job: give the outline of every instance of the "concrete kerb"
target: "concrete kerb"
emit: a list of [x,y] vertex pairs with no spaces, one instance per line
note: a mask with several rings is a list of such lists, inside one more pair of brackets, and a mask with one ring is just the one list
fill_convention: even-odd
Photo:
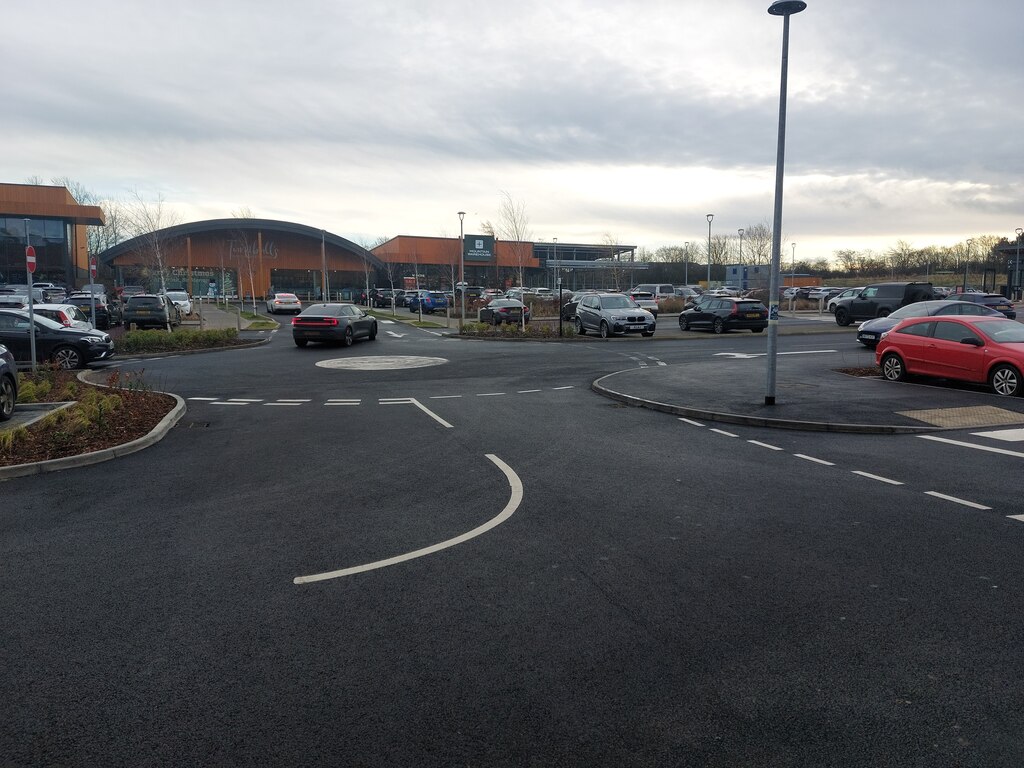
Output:
[[940,427],[896,425],[882,425],[777,419],[741,414],[718,412],[700,408],[659,402],[616,391],[603,384],[606,380],[625,372],[619,371],[604,376],[594,381],[591,386],[593,391],[610,399],[635,407],[641,407],[682,417],[708,420],[723,423],[791,430],[863,434],[915,434],[942,431]]
[[87,453],[39,462],[9,466],[0,468],[0,481],[15,478],[92,465],[137,452],[159,441],[180,419],[186,411],[185,401],[177,394],[163,392],[176,400],[176,406],[146,435],[124,444]]

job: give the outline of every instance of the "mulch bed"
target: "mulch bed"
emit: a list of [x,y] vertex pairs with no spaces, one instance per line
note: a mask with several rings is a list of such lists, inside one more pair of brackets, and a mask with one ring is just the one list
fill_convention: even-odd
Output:
[[[0,466],[10,466],[72,456],[124,444],[147,434],[176,406],[176,400],[167,394],[136,390],[99,388],[105,393],[116,393],[122,400],[122,406],[98,424],[93,423],[83,430],[76,432],[46,424],[41,420],[26,427],[27,434],[19,435],[9,448],[0,447]],[[75,371],[62,371],[55,374],[56,379],[52,392],[59,393],[67,381],[75,379]]]

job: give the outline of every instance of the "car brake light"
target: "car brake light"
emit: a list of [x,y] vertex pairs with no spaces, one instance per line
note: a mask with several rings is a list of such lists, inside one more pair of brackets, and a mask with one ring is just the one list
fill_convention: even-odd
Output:
[[738,305],[734,303],[732,306],[732,309],[730,313],[730,316],[735,316],[739,314],[738,307]]

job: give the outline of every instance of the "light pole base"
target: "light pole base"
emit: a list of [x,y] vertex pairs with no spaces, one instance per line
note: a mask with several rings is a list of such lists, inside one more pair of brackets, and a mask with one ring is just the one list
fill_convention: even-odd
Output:
[[774,396],[766,396],[764,399],[764,404],[770,406],[776,404],[776,400]]

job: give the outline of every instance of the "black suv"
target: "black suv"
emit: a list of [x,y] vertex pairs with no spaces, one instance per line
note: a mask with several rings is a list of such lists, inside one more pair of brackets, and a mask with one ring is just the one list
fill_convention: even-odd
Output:
[[845,326],[856,320],[864,320],[887,316],[897,309],[909,304],[934,298],[934,289],[930,282],[889,282],[870,285],[864,288],[858,295],[837,301],[835,309],[835,318],[838,325]]

